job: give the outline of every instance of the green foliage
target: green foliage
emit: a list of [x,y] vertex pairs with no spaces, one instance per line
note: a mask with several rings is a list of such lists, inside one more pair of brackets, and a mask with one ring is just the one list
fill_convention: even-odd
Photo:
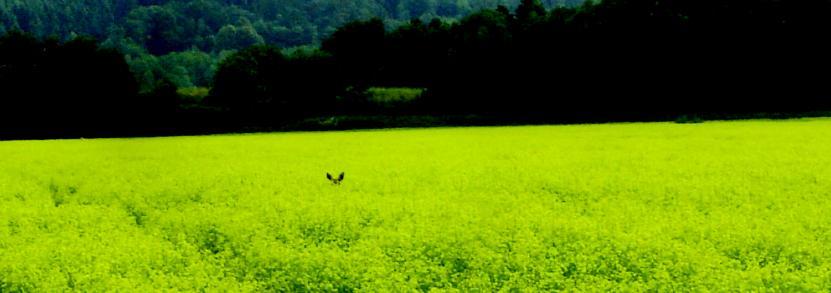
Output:
[[[142,95],[158,97],[167,110],[177,94],[175,88],[213,88],[205,101],[214,103],[214,113],[184,113],[179,121],[191,121],[195,117],[227,122],[235,108],[239,117],[261,120],[245,127],[278,128],[288,121],[353,114],[370,116],[379,114],[492,115],[523,122],[619,121],[628,120],[671,120],[681,113],[695,111],[709,115],[744,115],[763,112],[797,113],[829,109],[828,88],[823,82],[827,76],[796,68],[805,63],[820,71],[831,63],[831,59],[817,40],[828,33],[830,4],[826,1],[747,1],[741,5],[721,5],[715,2],[684,0],[647,2],[630,0],[591,1],[579,7],[560,1],[520,0],[513,1],[373,0],[348,2],[263,0],[259,1],[168,0],[150,1],[94,1],[58,6],[38,0],[25,3],[17,0],[0,2],[5,28],[19,28],[39,34],[57,30],[56,36],[40,43],[59,47],[66,40],[79,50],[98,50],[96,42],[84,36],[89,23],[78,23],[63,14],[71,14],[92,23],[102,19],[83,19],[84,6],[95,2],[108,27],[88,33],[101,40],[111,62],[117,49],[125,53]],[[387,95],[391,92],[371,92],[371,88],[426,88],[424,98],[399,112],[372,106],[372,95]],[[37,84],[38,64],[30,64],[20,72],[31,85],[8,78],[16,67],[2,63],[0,76],[21,93]],[[81,76],[63,73],[67,78],[57,78],[52,90],[83,84],[67,80]],[[120,101],[98,109],[123,109],[135,101]],[[128,77],[120,82],[126,96],[134,94]],[[87,68],[84,64],[68,62],[54,68]],[[5,53],[3,59],[28,60],[32,57]],[[101,99],[76,108],[82,109],[112,101]],[[294,48],[283,54],[274,44],[287,44]],[[697,122],[695,118],[679,117],[678,122]],[[24,101],[33,110],[38,101]],[[68,109],[60,105],[52,107],[58,112]],[[30,41],[19,39],[23,48]],[[99,82],[108,87],[118,83]]]
[[253,46],[230,55],[220,64],[211,93],[206,102],[212,105],[228,109],[235,115],[242,115],[249,119],[266,119],[275,121],[305,117],[326,111],[332,107],[339,84],[335,81],[332,59],[328,54],[317,50],[304,48],[294,48],[288,56],[284,55],[280,49],[272,46]]
[[367,94],[372,102],[386,104],[391,104],[414,101],[420,97],[425,89],[421,88],[388,88],[372,87],[367,90]]
[[155,83],[160,80],[165,79],[170,81],[178,87],[206,87],[212,84],[213,78],[220,55],[215,56],[196,50],[188,50],[190,51],[176,52],[161,56],[143,54],[130,58],[128,61],[142,92],[147,92],[152,90]]
[[202,87],[190,87],[188,88],[178,88],[177,91],[178,95],[183,99],[197,103],[209,95],[210,89]]
[[174,51],[182,50],[187,47],[188,39],[183,27],[179,25],[179,19],[173,10],[158,6],[149,6],[147,7],[141,7],[131,11],[125,21],[125,27],[127,30],[127,35],[133,41],[144,46],[150,54],[157,55],[162,55]]
[[286,59],[279,48],[261,45],[247,48],[225,58],[219,66],[209,102],[214,105],[224,107],[234,112],[243,112],[260,111],[279,103],[278,87],[286,81],[282,78],[288,73]]
[[[62,40],[69,40],[78,35],[90,35],[101,41],[105,47],[117,49],[129,56],[131,67],[143,93],[151,91],[156,82],[165,79],[180,87],[209,87],[216,64],[222,59],[223,51],[235,51],[254,45],[266,44],[287,47],[317,45],[343,25],[351,21],[379,17],[392,25],[404,23],[411,18],[428,19],[438,17],[445,19],[459,18],[477,9],[488,8],[500,4],[517,5],[518,0],[472,1],[444,0],[409,0],[315,1],[312,5],[307,1],[284,0],[234,1],[204,0],[189,1],[181,0],[139,1],[133,0],[57,1],[47,0],[0,0],[0,36],[8,30],[19,29],[39,37],[55,36]],[[176,57],[161,59],[177,52],[188,54],[201,54],[212,57],[211,61],[199,59],[198,64]],[[545,3],[551,6],[561,5],[561,0]]]
[[[520,0],[461,1],[457,0],[367,0],[343,2],[331,0],[317,1],[312,5],[304,1],[284,0],[236,1],[202,0],[193,1],[177,0],[149,1],[101,0],[87,1],[9,0],[0,2],[0,30],[17,28],[41,36],[55,35],[65,39],[74,33],[94,36],[100,39],[114,38],[119,39],[124,38],[145,48],[152,54],[159,55],[195,47],[207,52],[217,51],[228,46],[225,40],[217,40],[231,35],[232,39],[259,35],[265,43],[287,47],[317,43],[330,34],[338,27],[350,21],[380,17],[392,23],[407,21],[412,18],[430,19],[435,17],[450,18],[459,18],[473,11],[498,5],[516,6]],[[578,5],[583,0],[548,0],[543,3],[550,7],[565,5]],[[244,35],[239,36],[232,28],[236,29]]]
[[127,120],[126,116],[136,94],[136,84],[123,55],[116,51],[105,48],[100,48],[95,40],[87,37],[78,37],[62,43],[55,39],[38,40],[30,35],[17,32],[11,32],[0,37],[0,122],[0,132],[6,133],[26,129],[34,132],[41,131],[57,132],[61,130],[77,130],[99,125],[103,128],[112,127]]
[[539,19],[546,17],[547,13],[546,9],[539,0],[522,0],[520,5],[516,8],[516,17],[519,21],[524,22],[533,22]]
[[675,122],[681,124],[686,124],[703,123],[704,121],[700,116],[696,115],[681,115],[676,118]]
[[216,34],[216,48],[220,50],[234,50],[243,49],[251,46],[264,44],[264,40],[250,24],[249,24],[238,27],[233,25],[226,25]]
[[[422,130],[277,134],[169,138],[0,142],[0,284],[2,291],[222,291],[245,292],[280,291],[478,291],[657,292],[748,291],[824,292],[830,290],[831,248],[828,192],[831,183],[831,119],[783,121],[714,122],[692,127],[668,123],[539,127],[453,128]],[[347,174],[342,186],[332,186],[324,174],[343,171]]]

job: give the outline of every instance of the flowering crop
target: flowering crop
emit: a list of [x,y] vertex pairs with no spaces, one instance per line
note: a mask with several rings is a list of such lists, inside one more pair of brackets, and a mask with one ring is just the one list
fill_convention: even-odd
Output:
[[[831,118],[781,121],[710,122],[701,124],[646,123],[568,126],[507,127],[266,134],[162,138],[1,142],[0,147],[0,291],[114,290],[118,291],[181,290],[238,291],[492,291],[517,289],[521,291],[829,291],[831,281]],[[346,175],[338,186],[326,179],[326,173]]]

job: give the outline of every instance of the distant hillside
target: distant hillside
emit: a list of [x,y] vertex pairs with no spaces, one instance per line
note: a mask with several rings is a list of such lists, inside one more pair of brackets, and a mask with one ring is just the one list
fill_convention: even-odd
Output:
[[[0,0],[0,36],[11,30],[21,30],[39,37],[56,37],[65,41],[80,35],[93,36],[102,42],[103,46],[117,49],[126,54],[130,67],[143,91],[151,90],[163,81],[169,81],[179,87],[209,86],[218,62],[231,52],[257,44],[270,44],[285,48],[318,44],[346,22],[377,17],[382,18],[391,29],[416,17],[425,21],[435,18],[452,21],[480,10],[504,5],[514,8],[521,0],[233,0]],[[546,7],[577,6],[585,0],[541,0]]]
[[[498,5],[516,6],[519,0],[258,0],[5,0],[0,0],[0,34],[13,29],[19,29],[40,36],[57,36],[65,40],[77,34],[90,35],[118,46],[129,53],[144,51],[156,55],[196,48],[204,52],[217,52],[228,49],[238,49],[257,43],[267,43],[287,47],[316,43],[346,22],[358,19],[380,17],[393,24],[413,18],[429,19],[434,18],[455,19],[483,8],[492,8]],[[543,0],[543,4],[549,7],[578,5],[584,0]]]

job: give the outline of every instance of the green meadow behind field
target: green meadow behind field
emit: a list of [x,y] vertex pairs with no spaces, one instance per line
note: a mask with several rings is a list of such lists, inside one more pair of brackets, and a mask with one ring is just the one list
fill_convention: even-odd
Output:
[[[701,124],[646,123],[595,125],[473,128],[266,134],[167,138],[0,142],[0,291],[102,291],[199,290],[218,291],[404,291],[453,290],[490,292],[498,290],[637,291],[829,291],[831,280],[831,118],[778,121],[709,122]],[[343,185],[333,187],[324,174],[346,172]]]

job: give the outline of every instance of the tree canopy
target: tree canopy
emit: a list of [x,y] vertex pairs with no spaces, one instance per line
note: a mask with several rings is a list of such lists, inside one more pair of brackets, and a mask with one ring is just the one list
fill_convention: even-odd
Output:
[[[827,86],[831,64],[830,46],[823,40],[831,31],[831,0],[783,1],[749,0],[739,2],[716,0],[611,0],[568,7],[537,0],[521,0],[517,7],[501,6],[478,10],[457,20],[414,18],[391,27],[388,19],[374,18],[347,22],[320,40],[320,46],[279,47],[271,43],[269,31],[260,29],[260,19],[242,11],[234,24],[222,21],[230,11],[215,11],[219,4],[205,0],[188,2],[164,1],[130,2],[141,8],[123,12],[123,17],[147,25],[128,28],[112,27],[102,44],[83,36],[41,38],[12,31],[0,40],[0,86],[11,94],[2,94],[6,117],[45,117],[73,121],[58,126],[78,129],[98,123],[112,127],[131,121],[200,128],[213,121],[236,130],[248,127],[278,127],[298,120],[335,115],[413,114],[437,117],[479,115],[517,122],[665,120],[689,114],[720,117],[758,113],[798,113],[808,111],[831,111],[831,90]],[[382,7],[408,7],[395,13],[399,17],[412,11],[454,10],[431,1],[413,2],[385,1]],[[194,23],[162,11],[180,5],[192,7],[205,5],[207,16]],[[373,92],[396,96],[395,92],[418,93],[419,97],[392,107],[375,103]],[[202,38],[199,34],[159,41],[187,26],[214,28],[217,34]],[[273,17],[284,16],[282,9],[269,4],[259,7]],[[183,97],[182,87],[205,86],[211,89],[188,89],[187,93],[202,93],[208,97]],[[256,5],[250,1],[232,2],[237,12]],[[140,46],[133,39],[145,39]],[[147,54],[152,47],[158,54]]]
[[[220,38],[220,33],[236,29],[245,34],[259,35],[264,43],[285,47],[318,43],[344,24],[351,21],[376,17],[384,19],[391,24],[408,21],[413,18],[428,20],[434,18],[456,19],[483,8],[492,8],[498,5],[516,6],[520,0],[367,0],[351,1],[317,0],[313,1],[285,0],[101,0],[84,1],[49,0],[0,0],[0,34],[7,30],[18,29],[40,36],[56,36],[62,39],[69,39],[74,34],[90,35],[102,40],[110,38],[125,38],[156,55],[193,48],[208,52],[229,47],[239,47],[236,38]],[[546,0],[545,5],[549,7],[579,5],[583,0]]]
[[[79,35],[90,36],[101,41],[103,46],[117,49],[128,55],[128,62],[133,70],[142,92],[150,92],[160,80],[168,80],[178,87],[208,87],[220,60],[234,51],[254,45],[266,44],[286,48],[319,44],[343,25],[351,21],[376,17],[383,20],[386,26],[393,27],[407,23],[412,17],[427,21],[433,18],[455,20],[480,9],[501,5],[516,6],[520,0],[370,0],[348,1],[322,0],[309,1],[291,0],[100,0],[77,1],[57,0],[2,0],[0,4],[0,35],[8,31],[19,30],[30,33],[37,37],[54,37],[65,42]],[[182,60],[182,53],[193,55],[197,52],[202,56],[211,56],[211,62],[170,64],[174,61]],[[577,5],[584,0],[548,0],[543,3],[548,7]],[[166,58],[169,53],[178,55]]]

